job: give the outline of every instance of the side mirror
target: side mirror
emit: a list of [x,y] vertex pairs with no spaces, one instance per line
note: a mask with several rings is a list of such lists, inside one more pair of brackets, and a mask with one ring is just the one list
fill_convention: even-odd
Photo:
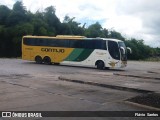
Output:
[[122,49],[122,54],[125,54],[125,50],[124,47],[120,47],[121,51]]
[[129,50],[129,53],[132,54],[132,51],[130,47],[127,47],[127,50]]

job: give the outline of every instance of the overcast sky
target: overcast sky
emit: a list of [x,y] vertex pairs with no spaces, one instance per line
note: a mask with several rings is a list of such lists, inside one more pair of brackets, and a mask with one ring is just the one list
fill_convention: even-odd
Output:
[[[145,43],[148,45],[155,47],[160,47],[160,0],[22,0],[24,5],[25,7],[26,5],[27,10],[34,12],[38,10],[42,11],[47,7],[52,5],[55,6],[56,10],[56,15],[61,19],[59,20],[63,21],[65,15],[69,15],[71,17],[76,17],[76,21],[80,22],[81,23],[87,23],[87,25],[93,24],[97,21],[101,24],[103,28],[112,29],[113,29],[121,33],[125,36],[129,38],[133,37],[139,39],[144,39]],[[12,7],[16,0],[0,0],[0,4],[6,5],[11,8],[13,8]]]

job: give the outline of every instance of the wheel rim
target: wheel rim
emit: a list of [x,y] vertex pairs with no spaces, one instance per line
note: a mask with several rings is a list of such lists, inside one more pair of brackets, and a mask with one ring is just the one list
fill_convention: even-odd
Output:
[[104,64],[101,60],[99,63],[98,61],[97,68],[102,70],[103,68],[104,70]]
[[45,57],[43,61],[45,65],[46,64],[48,65],[51,64],[51,59],[49,57]]

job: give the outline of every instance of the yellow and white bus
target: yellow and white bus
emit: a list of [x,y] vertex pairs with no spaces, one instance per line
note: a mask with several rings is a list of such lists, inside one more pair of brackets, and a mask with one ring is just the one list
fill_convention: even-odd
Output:
[[118,68],[122,67],[126,67],[127,63],[127,49],[123,41],[115,39],[103,38],[87,38],[83,36],[71,36],[59,35],[55,37],[41,36],[24,36],[22,40],[22,59],[25,60],[35,61],[40,64],[42,63],[47,64],[52,64],[50,63],[57,64],[65,64],[79,66],[85,66],[92,67],[96,66],[98,69],[111,68],[115,68],[114,67]]

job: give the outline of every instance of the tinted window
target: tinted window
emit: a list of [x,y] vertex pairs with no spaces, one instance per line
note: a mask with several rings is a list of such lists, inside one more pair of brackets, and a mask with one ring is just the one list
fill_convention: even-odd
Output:
[[44,39],[38,38],[24,38],[24,42],[22,42],[26,45],[37,46],[44,46],[59,47],[77,48],[93,49],[102,49],[106,50],[106,41],[102,40],[73,40],[69,39],[71,40],[54,39],[46,39],[42,38]]
[[102,40],[95,40],[95,44],[94,42],[95,46],[95,48],[98,49],[102,49],[106,50],[106,41]]
[[108,49],[111,56],[113,58],[117,60],[120,60],[120,56],[119,49],[117,42],[112,41],[108,41]]
[[125,49],[125,53],[124,55],[122,49],[120,49],[121,53],[121,60],[126,61],[127,59],[127,50],[125,45],[124,42],[118,42],[119,46],[119,47],[123,47]]

